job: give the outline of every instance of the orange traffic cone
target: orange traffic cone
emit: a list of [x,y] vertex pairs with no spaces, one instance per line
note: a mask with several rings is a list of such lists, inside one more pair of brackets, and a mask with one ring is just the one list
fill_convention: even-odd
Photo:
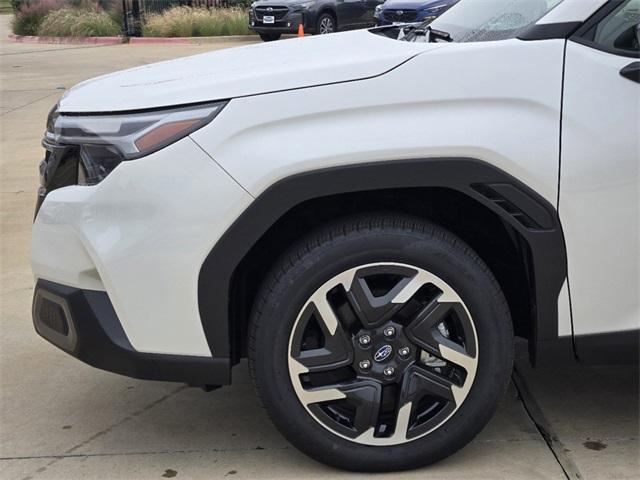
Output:
[[297,32],[298,37],[304,37],[305,33],[304,34],[304,29],[303,24],[299,24],[298,29],[298,34]]

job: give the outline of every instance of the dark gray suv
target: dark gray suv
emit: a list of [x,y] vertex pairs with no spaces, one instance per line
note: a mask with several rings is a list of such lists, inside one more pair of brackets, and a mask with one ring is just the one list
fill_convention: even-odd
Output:
[[375,25],[374,11],[376,6],[384,2],[382,0],[257,0],[251,6],[249,17],[249,28],[257,32],[264,41],[278,40],[283,33],[297,33],[301,24],[305,33],[320,34],[331,33],[335,31],[369,27]]

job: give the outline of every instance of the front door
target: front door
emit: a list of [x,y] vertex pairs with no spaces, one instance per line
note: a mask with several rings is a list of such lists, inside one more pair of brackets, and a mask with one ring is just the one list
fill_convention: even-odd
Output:
[[640,328],[639,236],[640,210],[639,182],[640,154],[640,69],[638,24],[640,20],[640,0],[611,1],[567,42],[563,102],[559,212],[566,238],[573,327],[578,354],[588,335],[599,334],[613,334],[630,342],[637,342],[637,336],[630,332]]
[[337,10],[337,18],[339,30],[345,30],[355,28],[361,24],[365,9],[365,0],[337,0],[336,6]]

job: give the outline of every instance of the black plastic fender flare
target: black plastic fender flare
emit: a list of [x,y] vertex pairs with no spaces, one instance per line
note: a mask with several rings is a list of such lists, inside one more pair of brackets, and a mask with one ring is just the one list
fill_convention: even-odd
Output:
[[204,261],[199,274],[198,289],[199,309],[204,331],[213,356],[219,360],[228,359],[230,368],[230,326],[229,309],[231,280],[235,269],[251,248],[272,225],[292,208],[305,201],[338,194],[400,188],[437,187],[452,189],[467,195],[497,214],[523,236],[529,246],[534,287],[535,323],[529,342],[556,340],[558,336],[558,296],[567,276],[567,259],[564,238],[556,209],[540,195],[509,174],[483,161],[467,158],[428,158],[422,159],[383,161],[328,168],[297,174],[278,181],[256,198],[217,242]]

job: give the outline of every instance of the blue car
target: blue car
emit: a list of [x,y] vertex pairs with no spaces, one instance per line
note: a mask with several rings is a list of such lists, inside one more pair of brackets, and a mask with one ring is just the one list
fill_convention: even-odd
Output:
[[378,26],[400,23],[422,22],[435,19],[449,8],[455,4],[459,0],[387,0],[382,4],[377,6],[374,14]]

